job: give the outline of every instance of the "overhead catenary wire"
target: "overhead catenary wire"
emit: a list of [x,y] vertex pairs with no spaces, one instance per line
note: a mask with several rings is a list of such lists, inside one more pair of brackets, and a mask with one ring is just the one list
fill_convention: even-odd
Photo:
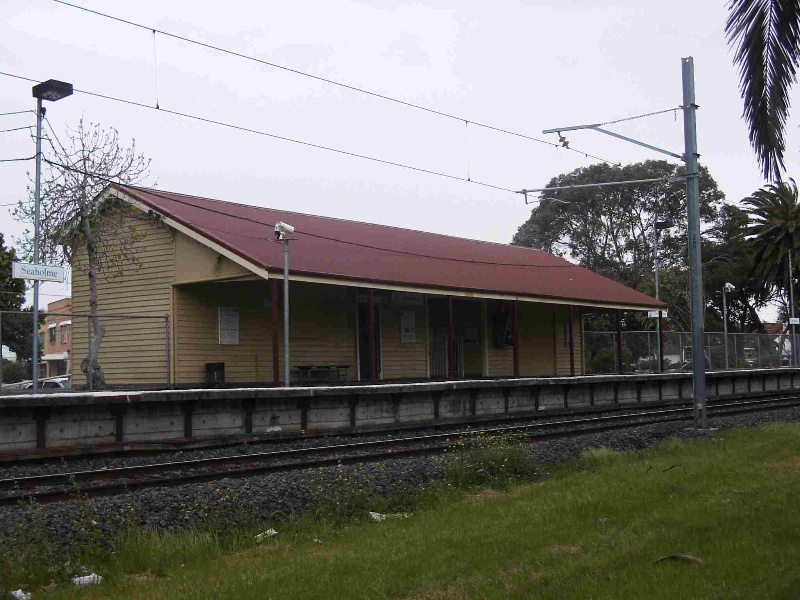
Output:
[[4,129],[0,130],[0,133],[5,133],[23,130],[30,130],[34,127],[32,126],[24,126],[20,127],[12,128],[8,129]]
[[20,162],[25,161],[33,160],[37,157],[35,155],[30,157],[16,158],[4,159],[0,159],[0,163]]
[[[170,32],[94,10],[62,0],[52,0],[59,4],[151,32],[155,37],[156,33],[191,44],[281,70],[384,100],[447,118],[459,121],[467,121],[476,126],[497,132],[514,136],[558,148],[558,144],[532,136],[463,117],[393,97],[360,87],[299,70],[239,52]],[[613,162],[575,148],[566,148],[569,150],[608,164],[614,164]]]
[[[135,101],[89,91],[73,88],[74,92],[134,106],[150,110],[156,110],[161,113],[166,113],[201,122],[265,137],[297,144],[369,161],[468,183],[511,193],[515,193],[515,190],[494,184],[468,179],[464,177],[366,155],[280,135],[188,113],[162,108],[157,109],[150,105]],[[31,78],[0,71],[0,75],[30,82],[37,82],[38,80]]]
[[19,111],[5,112],[0,113],[0,116],[6,116],[22,114],[28,113],[32,113],[36,114],[34,110],[23,110]]
[[[572,268],[581,268],[577,265],[572,264],[558,265],[540,265],[520,263],[507,263],[492,261],[485,261],[433,255],[372,245],[309,232],[296,229],[296,233],[310,237],[361,248],[408,256],[460,263],[527,268],[551,269]],[[43,158],[44,162],[52,166],[85,175],[95,177],[108,183],[143,191],[168,201],[188,206],[222,216],[247,222],[272,229],[274,224],[247,217],[232,214],[227,211],[219,210],[183,200],[174,197],[154,188],[143,186],[125,184],[103,175],[86,171],[79,168]],[[217,228],[203,226],[203,228],[215,230],[220,232],[258,240],[271,240],[271,232],[263,237],[247,235]]]

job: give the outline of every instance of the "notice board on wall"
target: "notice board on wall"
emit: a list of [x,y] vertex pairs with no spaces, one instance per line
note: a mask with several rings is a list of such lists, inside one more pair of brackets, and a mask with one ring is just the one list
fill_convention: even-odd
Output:
[[239,345],[239,307],[218,307],[219,345]]
[[416,341],[416,327],[415,310],[401,310],[400,315],[401,343],[412,343]]

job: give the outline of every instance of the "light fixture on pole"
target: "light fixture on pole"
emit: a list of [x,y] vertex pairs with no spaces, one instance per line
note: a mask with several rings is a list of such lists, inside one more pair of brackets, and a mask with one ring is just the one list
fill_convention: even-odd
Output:
[[284,375],[285,387],[290,387],[290,349],[289,326],[289,245],[290,238],[286,237],[294,232],[294,227],[282,222],[277,222],[274,228],[274,236],[276,241],[282,241],[284,248],[284,353]]
[[[32,87],[32,96],[37,99],[36,114],[36,151],[34,197],[35,208],[34,227],[34,250],[33,263],[38,265],[39,261],[40,198],[41,160],[42,121],[45,115],[45,110],[42,105],[43,100],[54,102],[69,96],[74,92],[72,84],[50,79]],[[32,329],[33,344],[32,349],[32,390],[35,394],[38,390],[38,374],[39,345],[38,332],[39,280],[34,280],[33,296]]]
[[729,367],[728,342],[727,300],[726,295],[728,292],[732,292],[736,289],[734,285],[728,282],[726,282],[723,287],[722,293],[723,301],[723,320],[724,342],[724,351],[725,357],[724,362],[726,371]]
[[792,250],[788,249],[789,291],[790,317],[790,322],[792,333],[791,349],[792,355],[792,366],[797,366],[796,335],[796,325],[798,324],[798,320],[795,316],[794,287],[793,266],[793,257]]

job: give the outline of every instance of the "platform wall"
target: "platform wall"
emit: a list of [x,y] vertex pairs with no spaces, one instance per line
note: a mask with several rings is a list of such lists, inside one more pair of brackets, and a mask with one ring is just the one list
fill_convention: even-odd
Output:
[[[691,402],[692,388],[690,374],[533,378],[384,385],[296,388],[268,388],[50,394],[7,396],[0,397],[0,456],[23,452],[77,452],[107,448],[111,450],[158,443],[192,445],[224,438],[264,438],[320,432],[343,432],[430,422],[465,422],[481,417],[534,414],[546,411],[580,411],[599,406],[634,406],[656,401]],[[789,369],[712,372],[706,377],[709,399],[771,394],[800,387],[800,369]]]

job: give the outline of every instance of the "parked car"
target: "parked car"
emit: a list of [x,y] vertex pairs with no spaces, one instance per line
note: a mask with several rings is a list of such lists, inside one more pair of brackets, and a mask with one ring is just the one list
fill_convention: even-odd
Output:
[[[693,369],[693,365],[692,361],[685,361],[687,362],[680,363],[670,366],[667,370],[667,372],[691,372]],[[709,363],[707,357],[705,360],[705,370],[709,370]]]
[[[68,389],[70,386],[68,377],[64,377],[60,378],[54,378],[45,380],[40,383],[40,389]],[[34,386],[32,382],[29,382],[23,386],[22,389],[30,389]]]

